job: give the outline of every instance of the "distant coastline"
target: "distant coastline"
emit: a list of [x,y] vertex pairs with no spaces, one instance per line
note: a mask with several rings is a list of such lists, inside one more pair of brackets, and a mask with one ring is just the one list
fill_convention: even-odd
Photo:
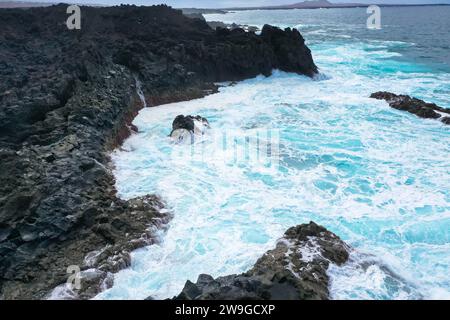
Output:
[[342,9],[361,8],[365,8],[371,5],[376,5],[380,7],[418,7],[441,6],[450,6],[450,4],[441,3],[437,4],[380,4],[346,3],[336,4],[330,3],[323,5],[318,4],[316,5],[310,4],[302,3],[290,5],[273,6],[251,7],[244,7],[222,8],[218,8],[215,12],[211,12],[211,9],[197,9],[197,12],[200,12],[204,14],[213,13],[222,13],[230,11],[260,10],[283,10],[306,9]]
[[[340,8],[344,9],[355,8],[362,8],[370,6],[370,4],[354,3],[345,3],[337,4],[326,1],[307,1],[312,3],[310,4],[303,2],[294,4],[275,6],[242,7],[218,8],[175,8],[183,10],[184,13],[191,14],[224,14],[229,11],[261,10],[279,10],[302,9],[333,9]],[[49,2],[14,1],[6,1],[4,2],[0,2],[0,8],[22,8],[43,7],[55,5],[60,3],[64,3],[63,1]],[[374,4],[380,7],[417,7],[440,6],[450,6],[450,4],[439,3],[437,4]],[[93,4],[87,4],[83,3],[78,5],[87,6],[101,7],[114,6],[99,3]]]
[[[308,7],[251,7],[245,7],[231,8],[221,9],[221,11],[233,11],[256,10],[278,10],[311,9],[341,9],[358,8],[362,8],[369,7],[371,4],[356,4],[352,5],[339,5],[327,7],[319,7],[321,6],[315,7],[314,6]],[[372,4],[372,5],[376,5],[380,7],[418,7],[441,6],[450,6],[450,4],[446,4],[442,3],[443,4]]]
[[0,8],[24,8],[39,7],[43,7],[53,5],[53,3],[30,2],[15,1],[8,1],[4,2],[0,2]]
[[[28,8],[43,7],[48,7],[54,5],[60,4],[61,3],[65,3],[64,1],[48,2],[42,2],[20,1],[3,1],[5,2],[0,2],[0,9],[18,8],[22,8],[24,9]],[[82,3],[84,4],[78,4],[78,5],[82,6],[101,7],[107,6],[107,5],[92,3],[94,4],[88,4]],[[70,2],[70,4],[74,4],[75,3]]]

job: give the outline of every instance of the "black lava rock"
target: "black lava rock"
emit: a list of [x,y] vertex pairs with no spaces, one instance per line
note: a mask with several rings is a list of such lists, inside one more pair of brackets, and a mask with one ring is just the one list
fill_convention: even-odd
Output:
[[174,120],[172,124],[172,132],[178,129],[185,129],[191,132],[194,132],[195,128],[195,122],[193,121],[197,121],[208,126],[209,126],[208,120],[205,118],[198,115],[196,116],[192,116],[190,115],[186,116],[182,115],[178,115]]
[[[297,31],[266,27],[261,36],[238,29],[232,31],[211,29],[203,20],[186,18],[182,12],[163,5],[148,7],[127,6],[107,7],[81,7],[82,19],[81,30],[68,30],[65,24],[67,5],[61,4],[55,6],[25,9],[0,9],[0,299],[36,299],[44,297],[51,289],[67,281],[67,266],[78,265],[84,270],[95,269],[114,273],[128,263],[114,263],[107,259],[154,241],[147,226],[162,227],[170,217],[159,212],[163,205],[157,197],[152,196],[126,201],[117,198],[114,177],[109,167],[109,152],[130,135],[131,122],[143,105],[137,93],[138,78],[149,106],[201,97],[216,90],[215,82],[240,80],[262,74],[269,75],[274,68],[311,76],[317,71],[308,48]],[[83,291],[77,298],[89,298],[102,287],[91,283],[106,280],[105,273],[87,272],[91,289]],[[101,250],[103,256],[93,264],[86,265],[85,257]]]
[[174,119],[172,126],[172,131],[179,129],[185,129],[193,132],[195,127],[193,117],[189,116],[179,115]]
[[183,290],[175,299],[180,300],[308,300],[324,300],[329,298],[329,278],[327,274],[327,270],[330,264],[343,265],[349,258],[350,249],[338,236],[313,222],[290,228],[278,242],[276,248],[265,253],[256,263],[251,270],[239,275],[231,275],[215,279],[208,275],[200,275],[196,283],[187,281]]
[[[446,113],[450,114],[450,109],[440,107],[433,103],[428,103],[422,100],[405,95],[397,95],[393,93],[387,92],[376,92],[369,97],[381,100],[386,100],[392,108],[400,110],[409,112],[419,117],[424,118],[438,119],[442,117],[441,113]],[[440,120],[446,124],[450,124],[450,122],[445,117]]]

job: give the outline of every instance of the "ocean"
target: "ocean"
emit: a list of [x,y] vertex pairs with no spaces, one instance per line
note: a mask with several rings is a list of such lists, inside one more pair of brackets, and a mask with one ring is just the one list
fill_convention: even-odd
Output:
[[[269,78],[264,76],[221,87],[219,93],[200,99],[143,109],[133,122],[140,130],[112,154],[117,189],[121,198],[127,199],[147,194],[161,195],[174,217],[166,232],[160,231],[161,243],[133,251],[131,267],[116,274],[114,286],[96,297],[102,299],[170,298],[179,293],[188,279],[195,282],[199,274],[206,273],[214,277],[247,271],[264,252],[270,249],[289,227],[313,220],[337,234],[353,248],[350,261],[343,267],[332,266],[329,270],[331,280],[330,291],[332,299],[450,299],[450,128],[438,121],[419,118],[411,114],[390,108],[387,103],[369,98],[371,93],[384,90],[400,94],[407,94],[450,108],[450,7],[430,7],[381,8],[382,30],[366,29],[367,14],[365,9],[245,11],[206,15],[207,20],[262,26],[266,24],[298,28],[304,37],[320,70],[320,75],[314,79],[276,71]],[[174,145],[169,138],[172,120],[179,114],[198,114],[209,119],[212,128],[203,139],[193,145]],[[252,137],[259,134],[276,146],[276,153],[269,154],[270,161],[255,161],[250,157],[235,157],[235,150],[223,150],[222,137],[232,138],[238,146],[252,145]]]

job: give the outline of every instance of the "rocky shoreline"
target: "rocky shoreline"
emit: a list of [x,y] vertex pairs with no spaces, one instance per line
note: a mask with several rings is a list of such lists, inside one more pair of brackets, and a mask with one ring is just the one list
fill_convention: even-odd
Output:
[[206,21],[206,20],[203,15],[202,12],[197,12],[195,11],[193,12],[189,10],[183,9],[183,13],[190,18],[195,19],[199,19],[206,22],[212,29],[222,28],[231,30],[238,29],[243,29],[244,31],[251,32],[257,32],[261,31],[258,27],[254,26],[246,25],[241,25],[234,23],[225,23],[221,21]]
[[275,249],[267,251],[255,264],[251,270],[239,275],[232,275],[221,277],[215,279],[209,275],[203,274],[199,276],[196,283],[187,281],[182,291],[175,299],[180,300],[325,300],[329,299],[329,278],[326,272],[331,263],[341,266],[348,261],[350,249],[340,238],[323,227],[311,222],[308,224],[304,224],[288,229],[283,236],[277,243]]
[[[152,195],[126,201],[119,198],[114,187],[115,182],[109,162],[109,153],[132,133],[131,121],[142,107],[197,98],[217,91],[216,82],[241,80],[259,75],[270,75],[273,69],[313,76],[318,71],[299,31],[265,26],[259,35],[239,29],[211,29],[203,20],[186,18],[180,11],[164,6],[143,7],[125,6],[102,8],[82,7],[82,30],[68,30],[65,25],[67,4],[41,8],[0,10],[0,158],[0,299],[45,299],[53,289],[65,283],[68,277],[67,268],[73,265],[80,267],[85,287],[68,298],[89,299],[111,284],[111,274],[130,265],[129,251],[156,241],[154,230],[163,228],[171,218],[161,199]],[[144,102],[139,98],[138,85],[144,94]]]

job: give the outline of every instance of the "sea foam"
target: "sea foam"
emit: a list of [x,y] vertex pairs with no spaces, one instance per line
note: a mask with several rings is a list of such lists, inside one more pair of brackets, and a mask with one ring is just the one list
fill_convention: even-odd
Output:
[[[159,244],[137,250],[132,253],[132,267],[116,274],[114,286],[96,297],[102,299],[170,298],[180,292],[186,280],[195,281],[200,272],[218,276],[247,271],[264,252],[273,247],[288,227],[314,220],[340,236],[355,249],[351,262],[343,267],[330,267],[332,299],[397,299],[444,298],[449,296],[450,286],[450,130],[439,121],[420,119],[408,113],[392,109],[384,102],[368,98],[371,93],[382,90],[408,94],[449,107],[450,98],[442,93],[450,90],[450,74],[436,73],[426,66],[397,59],[399,54],[391,51],[400,43],[354,41],[350,43],[315,43],[311,45],[315,60],[323,76],[317,81],[301,76],[275,71],[271,77],[259,77],[221,88],[219,93],[196,100],[143,109],[134,121],[140,132],[130,138],[112,156],[119,195],[125,199],[147,194],[158,194],[165,200],[174,216],[169,229]],[[235,163],[215,157],[195,158],[174,156],[180,149],[192,147],[175,145],[168,138],[172,120],[179,114],[198,114],[208,119],[212,128],[208,134],[213,137],[227,131],[243,137],[253,130],[279,130],[279,162],[276,168],[245,161]],[[205,139],[192,153],[217,154],[219,146]]]

